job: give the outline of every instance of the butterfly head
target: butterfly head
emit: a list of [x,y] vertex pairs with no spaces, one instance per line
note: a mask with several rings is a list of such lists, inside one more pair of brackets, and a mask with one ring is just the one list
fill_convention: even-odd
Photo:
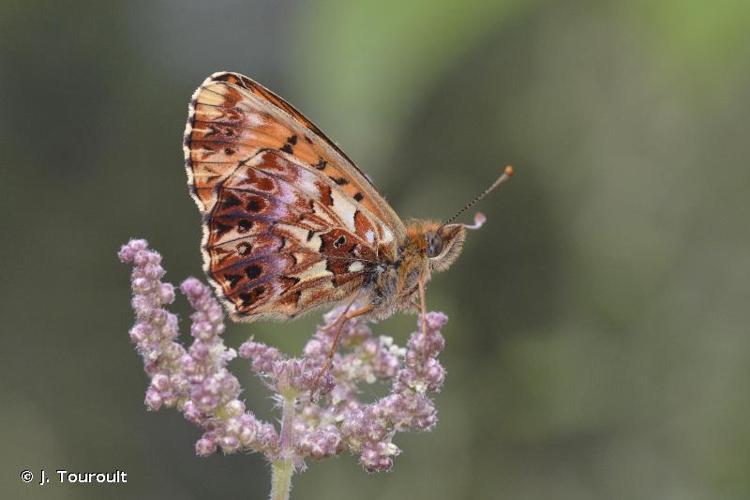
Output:
[[419,253],[428,259],[430,271],[446,271],[458,257],[462,249],[467,229],[479,229],[484,223],[486,219],[482,213],[476,213],[473,225],[452,223],[457,218],[500,185],[510,179],[514,172],[512,166],[507,166],[500,177],[488,188],[477,196],[454,215],[442,223],[438,223],[430,221],[415,221],[408,230],[410,239],[416,247]]
[[431,224],[430,227],[425,228],[426,254],[431,270],[439,272],[447,270],[450,266],[458,257],[462,249],[466,233],[464,225],[460,224],[451,224],[447,225]]
[[443,225],[437,221],[413,221],[407,228],[409,247],[428,263],[430,271],[445,271],[457,259],[461,251],[465,237],[465,226],[461,224],[453,224]]

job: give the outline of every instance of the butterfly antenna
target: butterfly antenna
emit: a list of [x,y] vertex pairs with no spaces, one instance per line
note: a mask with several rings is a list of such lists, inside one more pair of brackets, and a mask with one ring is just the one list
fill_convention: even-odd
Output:
[[[475,197],[472,201],[468,203],[454,215],[442,223],[440,227],[442,227],[452,222],[494,190],[499,186],[510,179],[514,175],[514,170],[511,165],[506,166],[502,175],[491,185],[484,191]],[[481,219],[481,223],[479,219],[475,219],[475,222],[474,226],[466,226],[469,228],[478,228],[484,220],[482,214],[477,214]]]

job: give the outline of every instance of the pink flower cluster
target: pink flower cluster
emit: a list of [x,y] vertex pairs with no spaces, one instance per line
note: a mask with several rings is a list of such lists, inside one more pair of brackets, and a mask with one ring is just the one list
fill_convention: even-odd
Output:
[[[303,467],[305,458],[321,459],[347,452],[359,455],[362,466],[368,471],[389,470],[400,449],[392,442],[395,432],[432,429],[437,420],[435,407],[428,394],[440,391],[446,373],[437,358],[445,345],[440,330],[448,319],[443,313],[431,312],[425,318],[426,330],[412,333],[406,348],[398,348],[388,336],[375,337],[365,322],[354,319],[343,324],[340,345],[325,376],[320,377],[340,324],[337,320],[344,310],[340,308],[330,312],[305,347],[302,357],[288,357],[275,348],[250,339],[239,347],[239,357],[250,360],[252,370],[262,378],[279,402],[292,402],[292,412],[285,413],[281,430],[256,418],[239,398],[241,391],[238,379],[227,370],[226,364],[238,354],[223,343],[224,313],[208,286],[194,278],[185,279],[180,288],[194,311],[191,316],[192,344],[187,349],[178,342],[177,317],[164,308],[175,299],[174,286],[161,281],[165,273],[159,254],[149,249],[145,240],[132,240],[118,252],[122,261],[133,265],[131,285],[136,322],[129,335],[144,360],[145,371],[150,378],[145,400],[147,408],[176,407],[191,422],[201,427],[205,433],[196,443],[196,454],[206,456],[220,450],[226,453],[245,451],[261,452],[271,461],[291,455],[297,467]],[[362,386],[376,384],[390,384],[390,393],[370,403],[360,400]]]

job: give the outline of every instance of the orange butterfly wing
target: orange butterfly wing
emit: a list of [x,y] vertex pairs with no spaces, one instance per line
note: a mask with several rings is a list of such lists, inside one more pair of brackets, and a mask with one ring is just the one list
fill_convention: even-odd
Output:
[[285,101],[249,78],[233,73],[216,73],[207,79],[193,95],[184,141],[185,159],[191,193],[204,217],[203,258],[208,277],[235,319],[250,321],[260,318],[284,319],[296,316],[318,306],[352,297],[368,284],[380,263],[395,260],[406,230],[400,219],[351,160],[314,125]]

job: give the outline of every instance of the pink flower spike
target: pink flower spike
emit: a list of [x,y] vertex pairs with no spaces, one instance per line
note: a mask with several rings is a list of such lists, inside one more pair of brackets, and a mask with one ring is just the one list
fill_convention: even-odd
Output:
[[[325,324],[319,327],[306,344],[300,357],[287,357],[278,349],[251,338],[240,345],[238,352],[224,344],[224,314],[210,287],[196,278],[188,278],[178,287],[193,309],[189,330],[193,340],[188,347],[179,343],[178,317],[165,308],[175,300],[175,286],[162,281],[165,274],[159,254],[149,248],[146,240],[131,240],[118,254],[121,260],[133,266],[131,281],[135,322],[128,335],[143,359],[145,371],[150,380],[145,397],[147,409],[178,408],[187,420],[203,429],[203,435],[195,444],[195,454],[206,457],[215,453],[260,452],[272,463],[283,462],[298,470],[305,467],[304,459],[318,460],[346,453],[359,457],[360,464],[368,472],[389,471],[401,450],[392,442],[398,433],[411,430],[428,431],[437,424],[437,411],[430,395],[441,389],[445,379],[445,370],[437,358],[446,343],[439,330],[448,322],[444,314],[432,311],[424,317],[425,331],[411,333],[405,349],[397,346],[391,337],[374,335],[368,324],[358,319],[347,321],[341,328],[341,341],[325,377],[318,378],[327,361],[338,327],[336,321],[345,309],[337,308],[324,316]],[[242,400],[239,380],[228,370],[228,362],[238,355],[250,362],[250,367],[273,393],[282,411],[281,428],[257,419]],[[386,383],[391,389],[387,395],[373,402],[362,401],[363,386]],[[484,221],[482,214],[477,214],[474,226],[479,227]]]

